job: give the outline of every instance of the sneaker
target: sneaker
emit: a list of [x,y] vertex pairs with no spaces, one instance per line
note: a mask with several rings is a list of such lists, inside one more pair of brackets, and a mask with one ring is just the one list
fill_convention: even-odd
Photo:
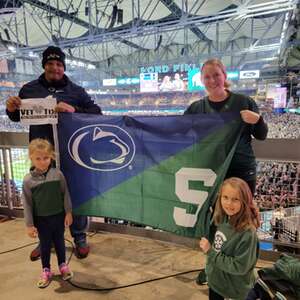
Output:
[[39,259],[40,257],[40,245],[38,244],[36,248],[33,249],[30,255],[30,259],[31,261],[35,261]]
[[82,245],[76,245],[75,248],[75,254],[77,258],[82,259],[87,257],[89,253],[90,249],[90,247],[86,244]]
[[66,281],[67,280],[71,279],[73,276],[73,272],[71,271],[66,263],[62,263],[59,267],[60,272],[62,276],[62,279]]
[[38,287],[41,288],[45,288],[50,284],[52,276],[53,276],[53,274],[50,270],[49,268],[44,268],[42,272],[41,276],[37,284]]

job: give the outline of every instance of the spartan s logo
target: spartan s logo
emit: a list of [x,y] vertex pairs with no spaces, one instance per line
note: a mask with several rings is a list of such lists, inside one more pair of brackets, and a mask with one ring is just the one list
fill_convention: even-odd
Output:
[[100,171],[115,171],[124,168],[130,164],[134,157],[135,153],[135,145],[133,140],[127,131],[115,125],[101,124],[91,125],[83,127],[74,132],[68,143],[68,150],[70,155],[75,162],[81,166],[88,169]]

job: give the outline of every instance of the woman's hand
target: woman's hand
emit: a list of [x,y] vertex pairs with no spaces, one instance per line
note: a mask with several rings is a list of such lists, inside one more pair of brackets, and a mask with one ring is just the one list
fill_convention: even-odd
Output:
[[69,227],[73,222],[73,220],[72,213],[68,212],[67,214],[66,212],[64,223],[65,227]]
[[211,244],[210,243],[207,239],[202,237],[199,242],[199,246],[202,251],[206,254],[211,248]]
[[242,110],[241,112],[240,110],[241,117],[244,122],[248,124],[255,124],[259,121],[260,117],[260,115],[259,114],[249,110]]

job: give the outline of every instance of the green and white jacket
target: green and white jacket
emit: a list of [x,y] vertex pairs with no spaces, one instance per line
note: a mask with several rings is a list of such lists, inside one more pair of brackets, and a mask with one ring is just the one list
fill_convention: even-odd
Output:
[[225,298],[236,299],[245,299],[249,291],[253,286],[255,278],[254,275],[254,268],[258,258],[259,249],[258,238],[255,230],[246,230],[238,233],[227,221],[218,226],[215,236],[213,246],[207,254],[206,270],[208,285],[216,292]]
[[25,221],[27,226],[34,226],[34,216],[49,216],[58,214],[64,212],[72,212],[72,206],[65,178],[61,171],[51,167],[46,173],[40,173],[33,169],[24,177],[22,198],[24,207]]

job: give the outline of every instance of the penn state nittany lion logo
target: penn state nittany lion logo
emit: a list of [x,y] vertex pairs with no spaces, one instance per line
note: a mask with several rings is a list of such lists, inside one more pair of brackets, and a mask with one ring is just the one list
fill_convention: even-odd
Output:
[[91,125],[83,127],[74,132],[68,143],[68,150],[70,155],[75,162],[81,166],[88,169],[100,171],[115,171],[124,168],[130,164],[134,157],[135,153],[135,145],[133,140],[127,131],[115,125],[101,124]]
[[220,251],[224,243],[227,239],[225,235],[220,231],[217,231],[215,235],[214,242],[214,249],[218,252]]

